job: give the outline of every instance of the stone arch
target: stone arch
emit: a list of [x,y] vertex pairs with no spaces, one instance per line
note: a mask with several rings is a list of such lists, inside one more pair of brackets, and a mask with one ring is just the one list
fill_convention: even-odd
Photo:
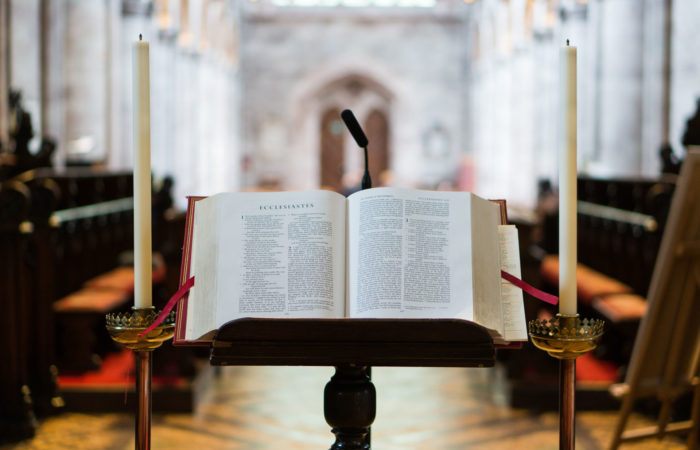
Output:
[[178,19],[179,24],[178,29],[178,43],[182,46],[187,46],[191,45],[193,38],[191,18],[191,12],[189,0],[180,0]]
[[494,4],[492,11],[495,23],[494,30],[494,39],[497,52],[502,55],[507,55],[511,53],[513,40],[512,31],[513,33],[510,13],[511,15],[511,6],[510,2],[499,2]]
[[508,18],[506,24],[510,38],[511,50],[516,48],[523,47],[529,39],[529,32],[527,20],[528,10],[531,10],[531,0],[518,0],[516,1],[511,1],[508,5]]
[[169,10],[169,0],[156,0],[154,3],[155,8],[155,12],[154,16],[156,23],[156,25],[159,29],[164,30],[169,29],[172,25],[172,16]]
[[199,50],[203,52],[209,51],[221,61],[230,64],[237,65],[238,59],[238,46],[236,21],[233,8],[223,0],[202,0],[201,9],[199,43]]
[[[411,90],[399,74],[394,73],[379,62],[359,57],[335,61],[309,71],[309,75],[301,80],[296,86],[291,95],[287,114],[291,119],[290,142],[294,153],[298,170],[294,170],[298,179],[288,179],[290,186],[310,188],[320,186],[320,177],[313,182],[313,174],[320,174],[320,140],[318,136],[323,112],[334,107],[339,111],[347,108],[352,109],[360,123],[364,123],[368,115],[374,110],[381,111],[390,125],[387,139],[388,159],[392,162],[391,154],[393,149],[409,141],[417,142],[416,130],[401,124],[407,122],[415,110],[410,94]],[[361,166],[361,152],[349,150],[358,148],[349,133],[345,133],[345,161],[346,175]],[[353,89],[363,92],[360,96]]]
[[384,174],[390,168],[389,151],[389,142],[390,124],[385,112],[379,109],[373,109],[368,114],[363,124],[363,127],[370,143],[369,168],[372,178],[372,186],[380,186],[384,181]]
[[531,39],[533,35],[534,27],[534,0],[527,0],[525,7],[523,21],[524,34],[526,39]]
[[200,11],[199,39],[198,46],[200,51],[206,51],[215,46],[217,37],[216,34],[217,30],[216,27],[220,17],[223,13],[223,4],[219,2],[213,2],[210,0],[201,0]]
[[342,125],[340,122],[340,110],[332,107],[322,112],[320,123],[319,135],[320,143],[320,161],[319,174],[320,184],[322,187],[331,189],[337,192],[343,192],[342,178],[344,173],[344,141],[342,133]]
[[480,51],[482,55],[493,55],[497,49],[497,28],[498,24],[496,6],[491,2],[485,2],[482,6],[480,15],[480,19],[476,21],[476,22],[481,24],[480,37]]

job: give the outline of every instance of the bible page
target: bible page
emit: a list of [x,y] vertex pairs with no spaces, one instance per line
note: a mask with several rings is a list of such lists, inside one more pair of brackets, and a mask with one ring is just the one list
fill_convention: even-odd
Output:
[[[345,270],[345,199],[342,195],[328,191],[291,191],[287,192],[236,193],[218,194],[197,203],[213,202],[218,213],[216,228],[218,255],[198,253],[194,255],[196,265],[195,286],[200,286],[199,269],[214,265],[216,269],[216,328],[233,319],[244,317],[344,317]],[[201,263],[202,259],[215,257],[214,263]]]
[[[188,297],[187,317],[185,328],[185,340],[197,340],[215,328],[216,304],[216,276],[217,270],[216,263],[219,249],[217,236],[218,226],[217,210],[214,203],[210,202],[199,201],[194,203],[194,223],[192,235],[192,250],[190,262],[191,275],[195,275],[195,285],[189,290]],[[198,254],[203,256],[197,258]]]
[[[504,337],[505,341],[526,341],[528,338],[525,315],[523,295],[522,290],[504,279],[501,279],[501,286],[504,330]],[[521,270],[517,228],[513,225],[499,225],[499,231],[500,253],[501,269],[520,279],[521,277]]]
[[493,335],[502,337],[504,332],[501,303],[501,284],[498,228],[500,223],[500,206],[495,203],[470,194],[472,200],[470,204],[472,231],[471,235],[473,244],[471,254],[474,278],[474,320],[478,323],[491,330]]
[[425,191],[394,188],[376,188],[358,192],[348,198],[348,294],[349,316],[361,318],[458,318],[473,320],[470,224],[468,218],[470,197],[468,193]]

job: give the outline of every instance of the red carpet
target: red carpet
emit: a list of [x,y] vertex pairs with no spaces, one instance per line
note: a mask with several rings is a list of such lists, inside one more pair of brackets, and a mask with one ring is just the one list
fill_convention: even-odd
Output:
[[613,383],[619,381],[618,379],[617,366],[611,362],[596,360],[590,352],[580,357],[576,361],[576,375],[577,381],[600,382]]
[[[122,352],[110,354],[104,358],[100,370],[77,375],[67,375],[59,376],[59,386],[63,388],[112,385],[116,386],[128,384],[133,384],[135,379],[135,363],[133,353],[129,350],[123,350]],[[184,379],[177,377],[161,377],[153,375],[152,380],[153,384],[177,386],[186,384]]]

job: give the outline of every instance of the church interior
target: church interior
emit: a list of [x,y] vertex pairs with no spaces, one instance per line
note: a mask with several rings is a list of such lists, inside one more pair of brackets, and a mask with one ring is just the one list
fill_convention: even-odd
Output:
[[[700,219],[700,73],[700,2],[696,0],[0,0],[0,336],[0,449],[129,448],[134,447],[135,355],[109,339],[104,315],[130,309],[134,302],[135,132],[132,49],[141,34],[150,47],[150,132],[153,304],[161,309],[180,286],[188,197],[236,191],[289,191],[325,189],[347,195],[361,189],[364,155],[341,120],[340,111],[351,109],[367,135],[371,185],[442,191],[469,191],[487,199],[506,199],[508,222],[517,225],[522,280],[556,296],[559,282],[559,168],[563,95],[559,55],[567,44],[576,48],[576,223],[578,228],[577,303],[581,317],[605,320],[605,332],[597,347],[576,360],[576,444],[581,448],[698,448],[700,441]],[[377,390],[376,417],[366,438],[375,449],[455,449],[558,448],[558,361],[526,341],[518,348],[496,348],[493,367],[371,367],[371,378]],[[305,449],[330,447],[334,438],[324,416],[324,390],[334,367],[286,364],[211,366],[209,347],[174,346],[169,341],[153,352],[153,448]],[[558,309],[524,293],[525,320],[552,318]],[[635,427],[652,430],[647,436],[624,434]]]

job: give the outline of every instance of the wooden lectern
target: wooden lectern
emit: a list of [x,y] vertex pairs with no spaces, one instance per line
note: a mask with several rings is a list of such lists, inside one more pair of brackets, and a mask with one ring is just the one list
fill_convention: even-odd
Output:
[[370,366],[441,367],[492,367],[496,361],[493,340],[485,328],[472,322],[454,319],[264,319],[244,318],[228,322],[219,329],[211,347],[210,361],[212,365],[335,366],[335,373],[324,390],[324,417],[337,438],[331,449],[370,449],[369,430],[376,413],[376,392],[369,375]]

